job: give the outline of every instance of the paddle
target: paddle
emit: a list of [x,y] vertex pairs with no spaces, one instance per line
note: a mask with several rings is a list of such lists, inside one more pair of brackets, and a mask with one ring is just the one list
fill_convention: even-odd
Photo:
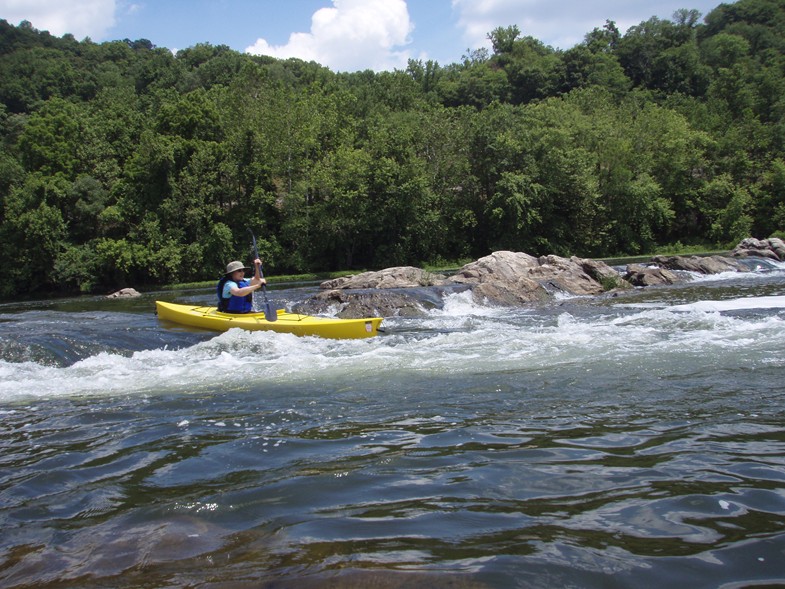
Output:
[[[273,322],[277,320],[277,312],[274,306],[268,300],[266,291],[266,287],[263,283],[262,288],[264,299],[264,309],[265,319],[270,322]],[[255,236],[249,227],[248,230],[252,239],[254,254],[256,259],[260,259],[258,251]],[[262,266],[260,264],[259,269],[260,276],[263,278]]]

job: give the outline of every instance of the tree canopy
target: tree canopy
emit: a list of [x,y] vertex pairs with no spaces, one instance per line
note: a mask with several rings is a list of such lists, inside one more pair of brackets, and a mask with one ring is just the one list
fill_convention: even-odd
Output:
[[255,231],[268,272],[303,272],[434,263],[482,256],[496,249],[592,256],[644,254],[660,246],[698,244],[725,246],[750,235],[765,237],[785,231],[785,6],[780,0],[741,0],[716,7],[704,18],[695,10],[679,9],[669,21],[653,17],[621,33],[613,21],[587,33],[582,43],[563,51],[548,46],[513,25],[488,32],[491,49],[470,50],[458,64],[411,60],[405,71],[336,73],[315,63],[240,54],[227,47],[201,44],[173,53],[144,39],[94,43],[0,22],[0,246],[13,261],[0,278],[0,297],[52,292],[98,292],[120,287],[217,278],[227,260],[248,256],[247,226]]

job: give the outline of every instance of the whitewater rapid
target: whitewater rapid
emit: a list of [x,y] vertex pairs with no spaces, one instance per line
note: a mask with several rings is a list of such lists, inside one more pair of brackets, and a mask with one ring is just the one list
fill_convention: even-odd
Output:
[[[313,337],[301,338],[285,334],[233,330],[184,347],[139,350],[133,352],[101,351],[67,366],[0,360],[0,401],[80,395],[148,394],[181,391],[197,392],[217,387],[230,387],[255,382],[286,384],[324,380],[398,379],[404,375],[449,376],[522,370],[554,372],[566,366],[595,370],[622,365],[656,367],[665,372],[689,369],[690,362],[709,362],[719,366],[763,362],[781,362],[785,294],[717,300],[701,300],[686,304],[648,303],[622,303],[562,310],[565,305],[544,309],[505,309],[476,305],[466,292],[449,295],[442,309],[435,310],[423,319],[385,319],[386,334],[369,340],[327,340]],[[48,319],[44,318],[39,328],[45,331]]]

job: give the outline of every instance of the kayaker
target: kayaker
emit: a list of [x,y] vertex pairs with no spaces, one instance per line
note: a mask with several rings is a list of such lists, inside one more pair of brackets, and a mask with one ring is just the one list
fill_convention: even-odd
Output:
[[229,313],[248,313],[253,311],[253,302],[252,293],[266,284],[266,280],[261,276],[261,261],[258,257],[254,262],[255,272],[253,277],[249,280],[245,278],[245,271],[251,270],[239,261],[232,261],[227,265],[225,275],[219,280],[216,291],[218,296],[219,302],[218,306],[219,310]]

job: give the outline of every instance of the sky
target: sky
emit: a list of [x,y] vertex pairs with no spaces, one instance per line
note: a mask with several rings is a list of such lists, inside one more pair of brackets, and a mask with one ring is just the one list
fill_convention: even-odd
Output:
[[585,34],[613,20],[622,33],[653,16],[670,20],[677,9],[697,9],[704,17],[723,0],[0,0],[0,18],[15,26],[25,19],[35,28],[59,37],[69,32],[78,40],[89,38],[94,42],[147,39],[155,45],[175,51],[203,43],[228,46],[237,51],[283,58],[295,57],[320,63],[334,71],[384,70],[405,69],[409,59],[438,61],[442,66],[458,62],[469,51],[491,46],[486,35],[497,27],[517,25],[523,35],[533,37],[554,48],[567,49],[582,41]]

